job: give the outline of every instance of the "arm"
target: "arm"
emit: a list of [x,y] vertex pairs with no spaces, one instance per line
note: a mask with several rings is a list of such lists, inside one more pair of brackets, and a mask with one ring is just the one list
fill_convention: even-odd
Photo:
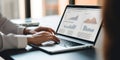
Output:
[[1,13],[0,16],[0,31],[5,34],[13,33],[16,34],[23,34],[23,31],[25,27],[21,26],[17,26],[19,25],[13,23],[9,20],[5,19],[7,18],[2,17]]
[[20,35],[8,34],[9,35],[0,34],[0,52],[2,50],[11,49],[24,48],[26,47],[27,43],[27,37],[23,36],[25,35]]
[[[26,45],[27,45],[27,37],[24,36],[24,35],[15,35],[15,34],[23,34],[24,27],[18,26],[19,25],[14,24],[8,20],[6,18],[2,17],[2,15],[0,14],[0,30],[2,33],[0,33],[0,50],[5,50],[5,49],[12,49],[12,48],[25,48]],[[14,34],[9,34],[9,33],[14,33]],[[2,33],[4,33],[2,34]]]
[[[10,49],[21,48],[25,48],[28,42],[28,44],[31,44],[40,45],[41,43],[49,40],[52,40],[56,42],[60,42],[59,41],[55,36],[51,34],[53,32],[53,30],[49,28],[45,27],[38,27],[38,28],[34,30],[30,30],[23,27],[17,26],[19,25],[14,24],[5,18],[0,15],[0,31],[1,31],[5,34],[0,34],[0,50]],[[34,34],[29,37],[27,35],[19,35],[21,34]],[[43,32],[36,34],[33,33],[40,32],[41,31],[49,31],[46,33],[47,32]],[[10,33],[14,33],[14,34],[10,34]],[[20,34],[18,35],[14,35],[16,34]],[[49,33],[50,31],[51,33]]]
[[39,33],[28,36],[29,35],[18,35],[10,34],[6,35],[0,34],[0,51],[3,50],[7,49],[11,49],[24,48],[26,47],[27,43],[30,44],[41,45],[41,43],[47,41],[52,40],[56,42],[57,43],[59,43],[59,39],[55,36],[52,34],[48,32],[39,32]]

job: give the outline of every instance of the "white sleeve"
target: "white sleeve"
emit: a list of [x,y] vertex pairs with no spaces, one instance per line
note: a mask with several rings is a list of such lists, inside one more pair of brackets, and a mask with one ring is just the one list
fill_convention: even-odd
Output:
[[[15,35],[15,34],[23,34],[23,31],[25,27],[19,26],[18,25],[11,22],[10,20],[8,20],[5,18],[0,14],[0,30],[2,33],[0,33],[0,50],[5,50],[5,49],[25,48],[27,44],[27,37],[23,35]],[[13,34],[10,34],[10,33],[13,33]],[[3,34],[2,34],[3,33]]]
[[21,49],[19,48],[25,48],[27,45],[27,37],[23,35],[18,35],[10,34],[6,35],[0,34],[0,51],[8,49],[19,49],[17,48]]
[[0,31],[5,34],[13,33],[16,34],[23,34],[23,31],[25,27],[12,23],[11,21],[5,18],[0,14]]

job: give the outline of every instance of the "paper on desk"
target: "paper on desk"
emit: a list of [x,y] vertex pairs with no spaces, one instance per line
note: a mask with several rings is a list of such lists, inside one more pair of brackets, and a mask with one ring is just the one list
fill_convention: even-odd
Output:
[[0,55],[0,60],[6,60],[4,59],[3,59]]

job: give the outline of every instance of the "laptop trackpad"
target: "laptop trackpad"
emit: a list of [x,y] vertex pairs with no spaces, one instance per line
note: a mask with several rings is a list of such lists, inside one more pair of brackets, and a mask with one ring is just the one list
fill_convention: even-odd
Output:
[[47,46],[51,47],[55,45],[57,45],[67,48],[68,47],[79,46],[84,44],[77,43],[72,41],[69,41],[64,39],[60,39],[60,43],[59,44],[55,44],[55,42],[53,41],[49,41],[42,43],[42,46],[46,47]]
[[71,41],[65,40],[66,39],[61,39],[60,42],[60,44],[57,44],[63,47],[68,47],[77,46],[84,45],[82,44]]
[[43,42],[41,45],[44,46],[51,46],[55,44],[55,42],[50,40],[50,41]]

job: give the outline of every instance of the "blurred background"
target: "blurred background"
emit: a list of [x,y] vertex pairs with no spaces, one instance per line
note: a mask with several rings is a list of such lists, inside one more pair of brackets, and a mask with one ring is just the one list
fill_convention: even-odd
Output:
[[10,19],[18,19],[33,18],[40,18],[45,16],[56,15],[60,15],[62,14],[64,9],[66,5],[70,4],[81,5],[99,5],[101,4],[101,0],[0,0],[0,11],[2,14],[4,16]]

